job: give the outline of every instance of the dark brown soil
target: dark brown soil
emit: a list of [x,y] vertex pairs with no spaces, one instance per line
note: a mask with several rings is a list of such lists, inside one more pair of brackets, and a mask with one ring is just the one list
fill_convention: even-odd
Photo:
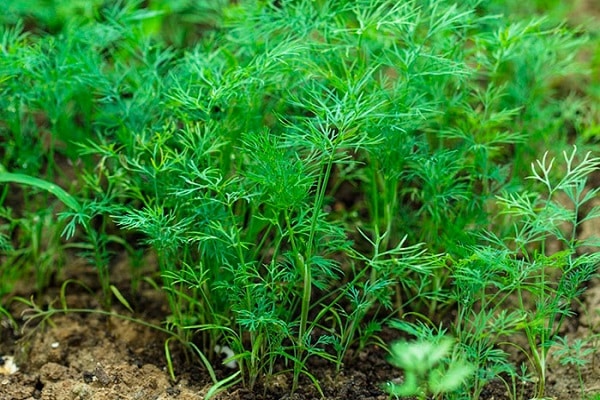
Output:
[[[110,400],[119,399],[203,399],[212,385],[208,374],[197,364],[186,364],[180,349],[173,347],[177,378],[172,382],[167,371],[164,351],[165,335],[135,322],[93,313],[69,313],[56,315],[49,323],[39,327],[28,326],[16,332],[4,322],[0,331],[0,355],[14,355],[20,370],[12,375],[0,376],[0,400],[19,400],[42,399],[46,400],[79,399]],[[309,368],[319,381],[325,399],[389,399],[380,387],[386,381],[401,378],[401,372],[387,364],[385,350],[371,345],[352,360],[348,361],[340,373],[336,374],[334,366],[314,361]],[[217,399],[286,399],[305,400],[322,398],[313,384],[305,377],[296,393],[290,394],[291,376],[279,374],[250,391],[238,385],[217,395]],[[581,398],[577,370],[572,367],[564,367],[550,360],[548,395],[559,400]],[[591,336],[599,325],[600,318],[595,311],[600,307],[600,285],[597,281],[585,297],[584,308],[589,311],[571,325],[570,339]],[[140,291],[141,295],[135,301],[144,313],[139,315],[143,320],[159,324],[166,314],[166,304],[160,296],[148,287]],[[68,289],[67,301],[70,307],[87,308],[98,307],[95,298],[75,285]],[[585,365],[582,373],[587,393],[600,391],[597,379],[599,361]],[[506,388],[500,382],[487,386],[481,399],[507,399]],[[74,263],[66,272],[67,276],[79,275],[84,281],[86,274],[92,280],[94,272]],[[14,316],[27,315],[25,305],[13,303]],[[234,372],[230,369],[216,367],[217,376],[221,379]],[[388,331],[384,333],[386,340],[393,340],[396,332]],[[125,309],[117,306],[115,311],[124,315],[130,315]],[[114,267],[116,272],[123,271],[123,263]],[[523,398],[530,398],[529,389]]]
[[[3,375],[0,368],[0,400],[55,400],[72,399],[113,400],[204,399],[212,385],[209,375],[198,362],[187,363],[181,347],[171,346],[176,373],[175,382],[169,376],[164,348],[167,335],[136,322],[94,312],[57,314],[44,324],[26,323],[27,306],[19,302],[12,302],[9,308],[19,326],[15,329],[4,319],[0,325],[0,356],[13,355],[20,370],[15,374]],[[382,383],[402,378],[402,373],[387,362],[385,349],[375,346],[370,346],[346,362],[339,374],[333,365],[317,360],[310,360],[309,370],[319,382],[323,397],[308,378],[304,377],[298,390],[291,394],[291,375],[281,374],[259,383],[252,391],[238,385],[217,394],[214,398],[239,400],[278,399],[308,400],[322,398],[330,400],[354,399],[381,400],[390,398],[382,391]],[[587,363],[579,369],[571,365],[563,366],[551,355],[549,360],[547,397],[557,399],[583,399],[600,392],[598,380],[600,360],[596,351],[583,358]],[[42,308],[59,307],[60,283],[66,280],[77,281],[97,291],[92,295],[79,284],[70,284],[65,291],[68,308],[100,310],[98,280],[94,269],[82,264],[82,260],[73,256],[67,267],[56,280],[57,284],[41,296],[33,297]],[[575,309],[577,314],[565,327],[564,331],[569,340],[595,338],[600,329],[600,281],[595,281]],[[133,315],[115,300],[114,313],[160,325],[168,314],[168,306],[162,295],[147,284],[142,284],[137,297],[128,299],[136,311]],[[111,281],[124,294],[129,292],[130,269],[125,256],[113,261]],[[498,400],[509,399],[506,386],[499,381],[487,385],[480,399]],[[582,238],[598,234],[600,227],[587,222],[580,232]],[[527,383],[517,395],[523,399],[533,398],[533,383]],[[215,365],[217,377],[223,379],[236,372],[221,365]],[[145,275],[157,270],[152,255],[144,258]],[[25,281],[15,294],[28,300],[33,294]],[[382,335],[384,342],[389,343],[401,336],[397,331],[387,330]],[[592,340],[588,345],[597,348],[598,340]],[[523,354],[516,353],[515,357],[523,361]],[[580,376],[585,390],[581,393]],[[600,205],[599,198],[594,205]]]
[[[0,353],[14,355],[20,368],[18,373],[0,378],[0,399],[179,399],[202,399],[211,386],[208,374],[196,365],[186,365],[176,348],[174,358],[179,367],[176,382],[169,379],[163,347],[166,335],[134,322],[92,313],[69,313],[52,318],[52,324],[29,332],[30,336],[18,337],[8,328],[4,327],[0,344]],[[376,347],[371,347],[363,352],[336,376],[333,366],[314,363],[313,371],[318,377],[326,398],[335,399],[387,399],[379,385],[398,375],[385,360],[385,351]],[[298,391],[290,397],[290,376],[278,375],[251,392],[241,387],[235,387],[216,397],[224,399],[279,399],[284,398],[305,399],[320,398],[319,393],[308,380],[304,378]],[[89,300],[82,294],[69,298],[69,303],[90,304]],[[226,368],[217,368],[217,376],[223,378],[234,372]],[[145,315],[146,320],[152,317]]]
[[[126,319],[91,312],[58,314],[42,325],[26,324],[23,317],[29,314],[24,303],[12,302],[9,308],[19,325],[16,330],[4,319],[0,325],[0,356],[13,355],[20,370],[13,375],[0,375],[0,400],[51,400],[74,399],[112,400],[204,399],[212,384],[209,375],[198,363],[186,363],[182,349],[175,345],[171,346],[177,380],[170,379],[164,349],[166,334]],[[304,377],[298,390],[291,394],[291,375],[280,374],[260,383],[251,391],[237,384],[213,398],[238,400],[279,399],[308,400],[322,398],[330,400],[339,399],[385,400],[389,398],[380,387],[387,381],[402,378],[402,373],[387,362],[385,349],[371,345],[347,362],[338,374],[333,365],[311,359],[309,370],[317,378],[323,393],[323,397],[308,378]],[[557,399],[582,399],[600,392],[597,376],[600,372],[598,354],[594,352],[583,359],[588,362],[579,369],[573,366],[563,366],[551,356],[549,360],[547,397]],[[73,257],[57,281],[74,280],[97,290],[92,296],[78,284],[71,284],[65,290],[68,308],[100,310],[98,280],[94,269],[82,264],[80,259]],[[585,295],[582,304],[576,306],[577,316],[570,320],[564,330],[569,340],[595,338],[600,328],[600,281],[595,281]],[[166,299],[149,285],[141,284],[138,297],[128,299],[137,312],[133,317],[159,326],[168,314]],[[129,292],[130,272],[126,257],[114,259],[111,282],[125,294]],[[499,381],[486,386],[480,399],[509,399],[506,386]],[[34,297],[37,305],[59,307],[60,286],[49,289],[43,297]],[[598,235],[598,225],[587,224],[582,227],[581,237]],[[236,371],[216,364],[217,377],[222,380]],[[527,383],[519,395],[523,400],[533,397],[533,383]],[[387,330],[381,336],[388,344],[401,336],[397,331]],[[26,299],[32,296],[31,287],[21,286],[16,294]],[[114,312],[123,316],[132,317],[131,313],[116,302]],[[157,269],[150,254],[143,263],[148,272]],[[582,395],[579,373],[585,389]],[[587,345],[597,347],[597,339]],[[514,356],[523,359],[518,353]]]

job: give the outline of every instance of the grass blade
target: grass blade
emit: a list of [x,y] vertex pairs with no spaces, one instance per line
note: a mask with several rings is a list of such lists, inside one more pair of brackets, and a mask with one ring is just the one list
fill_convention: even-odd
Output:
[[67,206],[75,211],[77,211],[81,209],[79,202],[72,196],[56,184],[24,174],[4,172],[0,172],[0,183],[16,183],[36,187],[46,191],[54,195]]

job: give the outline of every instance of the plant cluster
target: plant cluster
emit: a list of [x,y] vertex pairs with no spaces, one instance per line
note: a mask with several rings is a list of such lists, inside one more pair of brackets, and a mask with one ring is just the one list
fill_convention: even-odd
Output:
[[[292,373],[294,391],[303,375],[319,387],[308,360],[323,357],[341,370],[348,357],[373,342],[387,347],[378,335],[386,323],[417,337],[417,345],[391,345],[396,365],[408,367],[401,353],[426,348],[432,355],[423,371],[406,370],[404,389],[388,386],[393,394],[479,397],[487,382],[501,378],[516,398],[518,380],[537,377],[537,396],[544,397],[547,353],[562,340],[560,328],[598,267],[598,241],[579,238],[580,227],[600,215],[592,205],[599,192],[588,180],[600,167],[600,159],[593,156],[594,120],[575,119],[580,104],[556,90],[556,82],[579,71],[574,57],[587,38],[579,32],[541,18],[513,21],[492,12],[506,6],[494,1],[417,0],[402,2],[385,0],[211,1],[53,1],[54,7],[33,7],[17,0],[0,6],[0,180],[0,251],[0,295],[11,293],[11,284],[31,273],[40,292],[60,276],[63,253],[73,248],[96,268],[105,313],[115,299],[129,308],[141,279],[152,282],[166,295],[170,311],[164,322],[171,337],[164,346],[172,375],[171,346],[176,340],[199,359],[213,378],[217,390],[240,382],[249,388],[277,373]],[[115,252],[127,252],[133,261],[130,293],[111,285],[111,259]],[[530,361],[521,372],[509,362],[504,344],[520,333],[528,340],[522,351]],[[239,370],[221,382],[212,371],[223,346],[229,346]],[[155,254],[158,275],[143,276],[136,268],[143,253]],[[443,374],[458,378],[462,386],[438,379]],[[455,321],[441,321],[449,309],[455,311]],[[572,135],[571,123],[586,134]],[[36,309],[38,317],[57,311]]]

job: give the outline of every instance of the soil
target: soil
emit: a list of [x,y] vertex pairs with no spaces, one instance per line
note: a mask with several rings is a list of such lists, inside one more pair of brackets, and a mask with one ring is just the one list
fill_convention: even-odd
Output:
[[[16,374],[0,376],[0,400],[43,399],[47,400],[78,399],[110,400],[119,399],[203,399],[211,385],[210,377],[202,368],[185,362],[181,349],[173,349],[176,372],[176,382],[170,379],[164,352],[165,334],[135,322],[92,312],[88,313],[68,313],[55,316],[47,326],[27,327],[16,332],[5,323],[2,328],[0,339],[0,354],[13,355],[20,369]],[[311,369],[318,377],[326,399],[388,399],[379,386],[399,374],[386,362],[384,349],[370,347],[361,353],[337,375],[333,367],[315,362]],[[251,392],[238,386],[217,395],[216,399],[311,399],[322,397],[306,378],[297,392],[290,396],[291,376],[279,375],[266,384],[261,385]],[[166,314],[166,302],[149,287],[140,291],[141,295],[136,300],[146,312],[138,318],[158,324]],[[98,305],[94,296],[74,285],[67,296],[69,307],[97,309]],[[13,303],[13,315],[27,315],[27,309],[23,304]],[[235,372],[223,367],[215,369],[220,380]],[[123,315],[129,314],[125,308],[115,307],[115,311]],[[74,269],[82,269],[82,265],[74,265]]]
[[[0,325],[0,400],[87,400],[179,400],[204,399],[212,384],[209,375],[200,365],[188,362],[181,348],[171,346],[176,379],[172,380],[168,372],[164,348],[167,336],[161,332],[133,321],[97,313],[59,313],[43,324],[25,322],[30,310],[21,302],[11,302],[9,309],[19,325],[16,330],[4,319]],[[381,388],[386,381],[402,379],[402,373],[387,362],[385,349],[371,345],[347,361],[339,374],[331,364],[312,360],[309,369],[319,381],[324,397],[320,394],[310,380],[305,376],[298,390],[290,395],[291,376],[282,374],[260,383],[251,391],[237,385],[212,398],[240,400],[277,399],[306,400],[323,398],[329,400],[357,399],[362,400],[384,400],[389,398]],[[564,332],[570,344],[577,339],[588,340],[587,346],[595,350],[584,357],[585,364],[578,368],[572,365],[562,366],[552,354],[549,358],[547,396],[553,399],[579,399],[600,392],[600,384],[597,379],[600,369],[600,358],[597,352],[600,324],[600,278],[591,283],[580,304],[574,304],[575,315],[564,325]],[[100,310],[100,290],[95,270],[75,256],[68,256],[70,260],[53,287],[41,296],[35,296],[25,284],[14,293],[26,299],[32,298],[45,309],[58,307],[62,281],[76,282],[64,288],[65,300],[69,309]],[[160,325],[168,314],[167,300],[149,284],[142,282],[136,297],[127,299],[136,311],[133,315],[118,302],[113,307],[114,313]],[[126,254],[113,260],[111,282],[124,294],[129,293],[131,273]],[[486,400],[509,399],[506,388],[500,380],[487,385],[480,398]],[[2,356],[13,356],[19,368],[18,373],[2,375]],[[581,226],[580,237],[598,236],[599,227],[590,222]],[[150,254],[142,261],[144,271],[137,271],[146,276],[157,269],[154,258]],[[400,337],[399,331],[387,330],[380,335],[387,344]],[[217,365],[215,369],[218,378],[222,380],[236,371]],[[533,397],[533,382],[523,384],[523,400]],[[523,362],[523,354],[515,353],[515,358]],[[581,393],[580,377],[585,393]],[[84,290],[85,285],[93,291]],[[600,205],[597,198],[594,205]]]
[[[171,347],[177,380],[170,379],[164,349],[166,335],[136,322],[93,312],[57,314],[44,324],[24,324],[29,311],[24,303],[12,302],[10,310],[17,317],[18,329],[13,329],[5,319],[0,327],[0,355],[13,355],[20,371],[9,375],[0,375],[0,400],[56,400],[69,399],[116,400],[203,399],[212,385],[209,375],[199,365],[186,362],[181,348]],[[290,394],[291,376],[279,375],[249,391],[238,385],[218,394],[215,399],[251,400],[256,399],[284,399],[303,400],[323,398],[330,400],[339,399],[383,400],[389,398],[380,386],[387,381],[401,379],[401,371],[393,368],[386,360],[386,352],[380,347],[370,346],[346,362],[342,370],[336,373],[334,366],[314,360],[309,369],[320,382],[324,397],[318,392],[313,384],[305,377],[296,393]],[[579,377],[580,372],[586,395],[600,392],[600,384],[596,378],[600,372],[600,357],[595,351],[585,357],[586,363],[578,369],[571,365],[563,366],[551,355],[549,360],[547,396],[556,399],[582,398]],[[595,280],[585,294],[581,304],[574,306],[575,316],[565,326],[564,332],[571,344],[573,340],[595,338],[600,328],[600,280]],[[141,284],[138,297],[128,300],[138,312],[134,317],[159,325],[168,313],[167,301],[149,285]],[[85,291],[81,285],[72,284],[65,289],[65,298],[69,308],[99,310],[99,287],[96,293]],[[94,289],[97,281],[94,270],[74,258],[57,281],[76,280]],[[130,277],[126,257],[122,257],[113,264],[113,284],[126,294]],[[505,386],[499,381],[488,385],[482,394],[481,399],[497,400],[509,399]],[[55,307],[60,288],[54,288],[38,299],[37,303]],[[235,372],[223,366],[216,366],[216,373],[220,380]],[[383,331],[384,341],[390,342],[399,337],[398,331]],[[523,398],[532,398],[533,383],[524,384]],[[116,304],[113,311],[123,316],[133,316],[123,306]],[[582,237],[598,232],[598,227],[583,226]],[[17,294],[26,299],[32,295],[26,287],[20,287]],[[152,257],[147,257],[144,263],[149,270],[154,269]],[[587,346],[598,344],[593,339]]]
[[[110,400],[149,399],[203,399],[212,384],[209,375],[199,366],[186,362],[182,349],[175,346],[171,347],[176,376],[175,382],[169,376],[164,349],[166,335],[154,329],[130,320],[91,312],[58,314],[44,325],[24,325],[29,311],[26,305],[15,301],[11,306],[12,315],[19,317],[19,330],[14,330],[5,320],[0,328],[0,355],[13,355],[20,370],[12,375],[0,375],[0,400],[42,399],[47,400],[78,399]],[[326,398],[335,399],[388,399],[379,386],[399,374],[386,362],[384,349],[370,347],[361,353],[337,375],[333,367],[315,362],[311,369],[318,377]],[[259,385],[252,392],[239,386],[217,395],[216,399],[311,399],[322,397],[306,377],[299,390],[290,396],[291,376],[277,375],[266,384]],[[93,269],[74,260],[64,271],[60,281],[71,279],[82,283],[69,285],[65,291],[68,308],[99,310],[100,292],[90,294],[83,285],[93,288],[97,280]],[[133,316],[159,326],[168,312],[166,300],[149,285],[141,284],[137,299],[127,299],[136,309],[145,311]],[[113,265],[113,282],[123,293],[127,293],[126,283],[130,280],[126,256]],[[40,301],[59,307],[51,300],[59,297],[59,288],[51,289]],[[235,372],[229,368],[216,366],[217,378],[223,379]],[[112,311],[125,317],[132,314],[118,303]],[[31,297],[26,288],[22,287],[17,294],[25,298]],[[145,259],[147,269],[153,269],[153,256]]]
[[[67,266],[54,280],[56,284],[41,295],[34,295],[26,282],[13,293],[25,299],[32,299],[44,309],[59,308],[62,281],[74,282],[63,288],[68,309],[87,309],[91,312],[58,313],[43,324],[25,320],[31,311],[23,302],[13,301],[8,309],[16,319],[17,327],[12,327],[7,319],[0,320],[0,400],[131,400],[204,399],[213,385],[209,375],[198,363],[187,362],[183,349],[175,345],[170,346],[177,379],[172,380],[168,371],[164,348],[167,335],[134,321],[93,312],[103,309],[98,301],[101,297],[96,271],[75,256],[66,254]],[[337,372],[333,365],[315,360],[310,361],[309,369],[319,382],[323,397],[308,378],[304,377],[298,390],[291,394],[291,375],[280,374],[250,390],[238,385],[217,394],[213,399],[252,400],[288,399],[292,400],[327,399],[385,400],[390,398],[381,388],[385,382],[402,379],[402,372],[392,367],[386,360],[386,350],[377,346],[370,346],[346,361],[341,371]],[[582,399],[600,393],[600,384],[597,377],[600,372],[600,357],[597,351],[600,338],[600,278],[591,283],[581,302],[573,306],[574,316],[565,324],[563,333],[571,344],[578,339],[587,341],[579,356],[589,349],[594,350],[583,357],[585,364],[578,367],[571,365],[564,366],[551,354],[548,361],[547,399]],[[136,311],[134,315],[115,300],[112,311],[116,314],[161,326],[169,311],[166,299],[149,284],[142,282],[136,296],[127,299]],[[128,258],[124,254],[114,259],[111,268],[111,282],[124,294],[130,293],[131,272]],[[480,398],[486,400],[510,399],[506,386],[499,380],[487,385]],[[147,277],[157,270],[154,258],[150,253],[142,260],[143,270],[136,272]],[[580,239],[599,235],[600,226],[591,222],[581,225]],[[13,356],[20,371],[13,374],[2,374],[8,364],[4,356]],[[534,383],[522,383],[522,400],[534,397]],[[400,338],[400,332],[386,329],[381,336],[386,344]],[[218,379],[224,379],[236,371],[217,364],[215,370]],[[516,352],[513,357],[519,362],[525,361],[523,355]],[[596,199],[593,205],[600,206],[600,199]]]

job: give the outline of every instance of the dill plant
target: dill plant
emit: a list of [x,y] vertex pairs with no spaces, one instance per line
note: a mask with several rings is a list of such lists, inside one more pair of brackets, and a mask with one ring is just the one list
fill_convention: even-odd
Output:
[[453,345],[452,338],[443,337],[434,342],[421,341],[417,342],[399,342],[392,344],[390,362],[396,366],[405,370],[404,382],[400,384],[389,382],[385,388],[390,394],[396,397],[406,397],[415,396],[420,399],[424,399],[431,395],[435,398],[441,398],[442,394],[453,392],[463,385],[471,374],[473,367],[459,359],[449,359]]
[[[596,273],[600,260],[597,250],[599,242],[597,238],[579,239],[577,233],[580,223],[598,218],[600,214],[597,206],[584,213],[584,207],[598,194],[600,188],[587,189],[588,176],[600,168],[600,158],[593,157],[588,152],[580,160],[576,160],[576,148],[571,153],[563,152],[564,162],[560,178],[555,177],[553,169],[554,160],[547,161],[547,154],[532,166],[533,174],[530,178],[539,182],[546,190],[546,197],[536,201],[524,201],[516,196],[502,199],[506,207],[506,212],[521,218],[523,225],[515,229],[514,241],[516,250],[522,252],[525,262],[530,263],[533,281],[525,286],[525,290],[534,298],[535,308],[528,311],[529,322],[524,328],[535,369],[539,379],[538,388],[538,396],[544,396],[546,376],[546,360],[549,349],[556,341],[563,323],[571,313],[570,306],[585,290],[585,285]],[[545,244],[548,238],[554,238],[564,247],[563,251],[550,255],[546,255]],[[519,307],[526,309],[522,292],[519,287],[518,292]],[[541,243],[540,253],[527,249],[534,243]],[[558,278],[552,275],[553,268],[558,270]],[[558,198],[561,194],[566,198],[564,202]]]
[[[577,228],[581,223],[598,217],[597,207],[583,215],[581,210],[597,193],[597,189],[585,190],[589,174],[598,170],[600,160],[588,153],[576,162],[576,148],[570,153],[563,152],[564,167],[554,172],[554,159],[548,160],[547,155],[532,165],[532,179],[540,183],[543,191],[506,195],[497,199],[504,213],[509,215],[513,222],[513,232],[503,239],[489,232],[487,238],[488,245],[474,248],[471,256],[457,263],[454,274],[455,296],[459,311],[454,327],[460,341],[480,372],[473,387],[473,397],[477,399],[484,384],[501,373],[516,374],[516,370],[507,362],[507,355],[498,345],[502,342],[511,343],[510,336],[522,331],[529,346],[521,350],[527,355],[537,381],[536,397],[544,397],[546,378],[546,360],[551,347],[560,341],[560,328],[571,314],[572,303],[583,293],[586,284],[596,273],[599,264],[598,253],[593,251],[598,245],[597,238],[577,239]],[[546,247],[551,238],[562,245],[562,251],[550,253]]]
[[[542,396],[547,351],[596,262],[594,256],[578,255],[577,214],[596,192],[585,192],[585,176],[597,168],[597,159],[566,156],[567,179],[554,186],[550,165],[542,160],[534,177],[549,193],[544,198],[523,170],[547,141],[565,147],[568,135],[548,136],[560,122],[553,116],[561,105],[552,82],[575,68],[572,59],[583,40],[564,27],[549,27],[545,21],[513,22],[481,11],[493,8],[490,2],[360,0],[351,2],[301,0],[274,2],[153,2],[145,9],[140,1],[74,3],[54,14],[43,8],[34,12],[43,35],[25,31],[19,2],[5,8],[1,49],[2,132],[10,139],[1,145],[3,167],[43,177],[79,194],[78,206],[60,213],[65,236],[86,252],[97,270],[106,309],[115,295],[123,305],[127,301],[110,282],[110,251],[116,244],[134,255],[128,230],[157,258],[158,275],[150,278],[166,295],[170,311],[165,327],[173,335],[164,345],[172,377],[171,345],[178,340],[202,361],[218,390],[240,382],[251,389],[277,373],[292,373],[295,391],[303,374],[321,390],[308,362],[320,356],[341,371],[349,354],[373,342],[386,347],[377,334],[390,316],[405,318],[400,325],[424,343],[435,337],[432,320],[455,307],[458,316],[447,331],[458,339],[452,355],[477,369],[466,390],[476,399],[490,380],[517,373],[498,344],[517,332],[524,332]],[[229,345],[240,370],[219,382],[212,367],[218,362],[217,346]],[[342,183],[356,190],[355,212],[330,212]],[[80,167],[77,182],[68,182],[60,165],[66,158]],[[543,244],[551,233],[566,247],[560,254],[546,254]],[[573,204],[566,208],[552,200],[556,191],[562,191]],[[490,219],[500,206],[515,219]],[[558,230],[556,222],[572,223],[569,235]],[[558,270],[559,284],[554,285],[546,270]],[[530,310],[525,302],[530,296],[540,301]]]

